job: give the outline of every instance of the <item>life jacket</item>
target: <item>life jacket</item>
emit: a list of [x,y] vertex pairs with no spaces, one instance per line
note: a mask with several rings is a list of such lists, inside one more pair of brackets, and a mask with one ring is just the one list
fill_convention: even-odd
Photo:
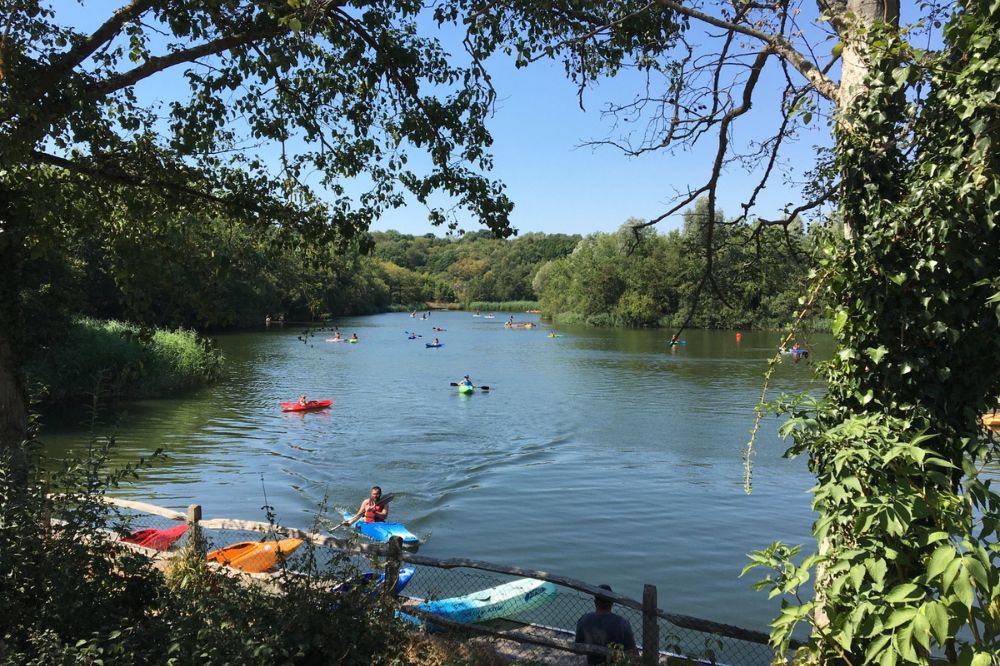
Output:
[[376,522],[384,522],[384,518],[375,514],[375,509],[378,507],[371,505],[365,510],[365,522],[369,523]]

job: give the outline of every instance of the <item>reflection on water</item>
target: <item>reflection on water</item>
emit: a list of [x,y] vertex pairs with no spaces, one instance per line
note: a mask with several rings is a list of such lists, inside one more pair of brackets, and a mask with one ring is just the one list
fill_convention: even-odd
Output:
[[[593,582],[607,582],[624,593],[640,598],[643,583],[657,584],[664,609],[764,630],[777,605],[751,590],[752,581],[737,578],[749,552],[777,540],[800,544],[810,539],[809,489],[813,482],[802,461],[784,461],[774,418],[766,420],[757,448],[753,495],[743,494],[741,451],[747,440],[769,355],[778,347],[779,334],[746,332],[739,344],[731,332],[685,332],[686,345],[671,352],[665,331],[614,331],[560,328],[561,338],[548,338],[545,329],[504,330],[505,315],[491,321],[464,313],[435,312],[424,322],[401,313],[340,320],[343,334],[358,333],[359,344],[326,343],[322,334],[299,341],[302,331],[289,327],[220,337],[228,361],[224,380],[191,396],[130,404],[119,416],[117,459],[132,460],[162,446],[170,457],[122,494],[182,510],[190,503],[202,503],[205,516],[261,519],[265,492],[281,523],[306,527],[325,500],[336,509],[354,510],[374,483],[397,495],[391,514],[427,541],[420,552],[432,556],[473,558],[551,571]],[[84,442],[87,430],[79,413],[46,414],[44,439],[56,455]],[[780,364],[771,383],[771,393],[820,389],[812,382],[809,362]],[[278,403],[301,395],[335,400],[332,409],[307,413],[280,413]],[[450,383],[466,374],[492,390],[461,397]],[[813,360],[829,353],[829,338],[809,340]],[[437,336],[446,346],[428,350],[423,342]],[[414,330],[425,337],[410,341],[404,331]]]

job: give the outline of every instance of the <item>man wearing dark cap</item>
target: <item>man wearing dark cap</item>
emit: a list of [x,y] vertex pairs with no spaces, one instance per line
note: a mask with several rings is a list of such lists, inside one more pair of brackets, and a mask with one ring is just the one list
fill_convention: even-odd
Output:
[[[627,620],[612,612],[613,603],[610,598],[599,595],[594,598],[595,611],[584,615],[577,621],[575,642],[610,647],[616,647],[632,654],[638,654],[632,629]],[[606,664],[606,657],[602,655],[590,654],[587,658],[587,664]],[[613,591],[609,585],[603,584],[598,587],[608,591]]]

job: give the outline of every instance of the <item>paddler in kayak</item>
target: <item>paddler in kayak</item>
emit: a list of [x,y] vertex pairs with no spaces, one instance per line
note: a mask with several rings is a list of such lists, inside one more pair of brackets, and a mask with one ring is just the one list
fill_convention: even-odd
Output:
[[298,404],[303,406],[307,404],[306,394],[303,394],[299,396],[297,403]]
[[351,337],[351,341],[357,341],[358,339],[358,337],[356,333],[353,333]]
[[378,485],[371,488],[370,496],[362,502],[357,513],[351,518],[342,522],[341,525],[352,525],[356,522],[363,516],[366,523],[379,522],[385,522],[388,515],[388,505],[379,504],[382,496],[382,490]]
[[470,379],[469,375],[464,375],[463,379],[456,384],[459,386],[466,386],[470,388],[474,386]]

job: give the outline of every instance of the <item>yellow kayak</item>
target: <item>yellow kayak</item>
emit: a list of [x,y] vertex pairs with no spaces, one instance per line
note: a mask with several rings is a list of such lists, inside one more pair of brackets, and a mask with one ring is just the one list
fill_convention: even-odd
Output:
[[208,560],[228,565],[246,572],[259,573],[269,570],[279,563],[279,559],[284,560],[303,543],[303,539],[293,538],[289,538],[276,541],[252,542],[239,542],[211,552],[207,556]]

